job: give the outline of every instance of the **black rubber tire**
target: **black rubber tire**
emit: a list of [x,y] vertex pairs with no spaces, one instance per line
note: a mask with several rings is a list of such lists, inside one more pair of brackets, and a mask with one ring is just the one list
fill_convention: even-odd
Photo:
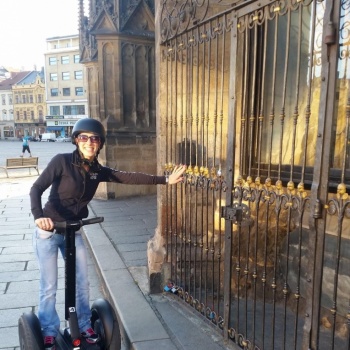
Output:
[[44,344],[41,329],[40,323],[38,318],[33,312],[29,312],[23,314],[18,321],[18,330],[20,345],[20,350],[44,350]]
[[91,318],[91,322],[92,326],[96,332],[100,335],[101,339],[101,349],[106,350],[121,350],[121,338],[119,324],[115,312],[110,303],[106,300],[101,298],[96,300],[92,305],[91,310],[92,317]]

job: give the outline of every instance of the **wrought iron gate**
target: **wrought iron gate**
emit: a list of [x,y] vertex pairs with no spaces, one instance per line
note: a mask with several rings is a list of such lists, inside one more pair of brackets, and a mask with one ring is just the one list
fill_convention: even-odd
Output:
[[184,1],[167,0],[158,5],[159,34],[162,47],[160,92],[162,129],[165,135],[166,172],[170,172],[175,164],[185,163],[188,167],[185,181],[175,189],[169,186],[166,193],[167,212],[164,230],[174,292],[221,329],[224,339],[246,349],[350,349],[350,249],[349,164],[350,138],[349,125],[350,111],[349,22],[350,2],[343,0],[290,0]]

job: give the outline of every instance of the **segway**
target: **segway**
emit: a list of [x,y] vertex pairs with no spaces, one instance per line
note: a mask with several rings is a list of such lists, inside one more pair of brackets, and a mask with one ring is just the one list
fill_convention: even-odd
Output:
[[[121,346],[121,341],[119,325],[114,310],[107,300],[101,298],[93,302],[91,309],[91,325],[94,330],[100,337],[100,341],[95,344],[90,344],[81,336],[78,325],[78,320],[76,310],[76,280],[75,261],[76,257],[75,238],[75,232],[85,225],[99,223],[103,221],[104,217],[96,217],[96,218],[74,221],[69,221],[54,223],[54,227],[57,232],[65,235],[65,310],[66,328],[59,331],[56,340],[56,350],[81,350],[85,349],[94,350],[120,350]],[[44,345],[40,322],[37,316],[32,312],[27,312],[20,317],[18,323],[18,327],[20,346],[20,350],[44,350]]]

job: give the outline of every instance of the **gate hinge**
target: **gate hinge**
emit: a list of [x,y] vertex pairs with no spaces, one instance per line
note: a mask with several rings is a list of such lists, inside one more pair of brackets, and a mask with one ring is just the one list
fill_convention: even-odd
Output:
[[250,211],[248,206],[244,204],[233,203],[233,205],[231,206],[225,206],[221,207],[221,217],[231,221],[234,223],[246,223],[250,222]]
[[314,209],[313,217],[316,219],[318,219],[322,217],[322,207],[319,199],[316,199]]

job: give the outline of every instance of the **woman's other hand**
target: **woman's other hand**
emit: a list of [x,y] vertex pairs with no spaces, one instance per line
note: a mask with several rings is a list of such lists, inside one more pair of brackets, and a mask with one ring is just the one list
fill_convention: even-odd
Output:
[[183,173],[184,173],[186,169],[186,165],[177,165],[179,166],[175,166],[172,172],[169,176],[168,180],[168,184],[172,185],[182,181],[183,179]]

